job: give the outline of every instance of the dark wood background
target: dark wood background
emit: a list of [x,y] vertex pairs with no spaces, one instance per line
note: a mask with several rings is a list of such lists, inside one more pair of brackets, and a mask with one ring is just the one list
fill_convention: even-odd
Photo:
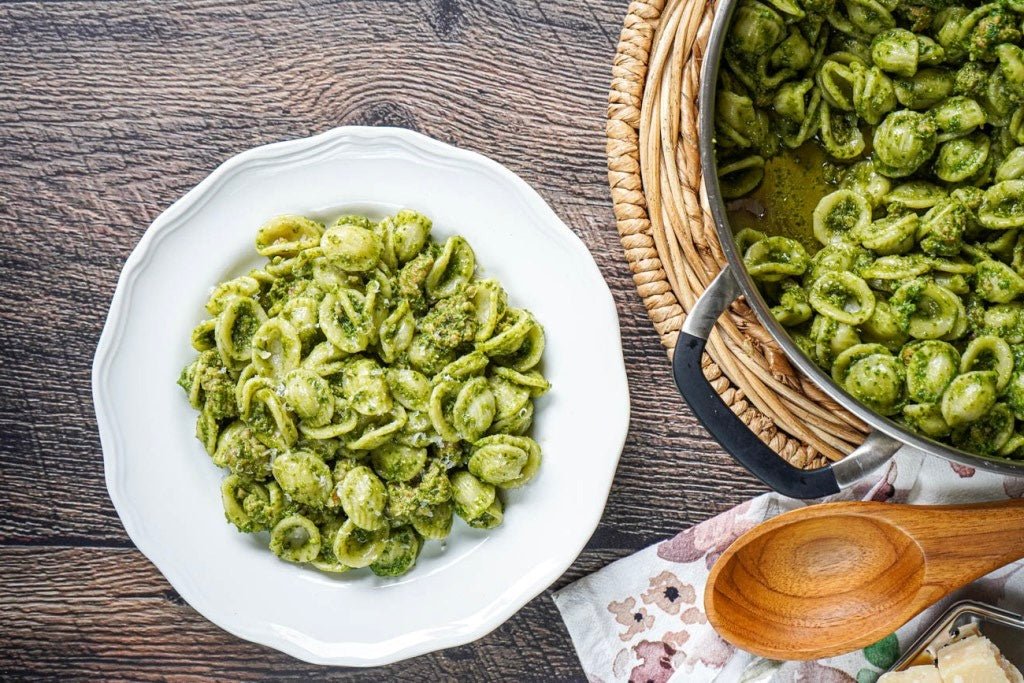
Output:
[[107,2],[0,2],[0,409],[0,678],[121,679],[195,678],[385,680],[566,680],[583,678],[575,653],[548,590],[490,635],[469,645],[369,671],[317,668],[222,632],[191,609],[129,541],[107,496],[90,390],[91,361],[121,265],[153,218],[227,158],[257,144],[309,135],[343,124],[401,125],[488,155],[525,177],[587,243],[614,292],[619,311],[632,397],[631,431],[601,525],[583,553],[554,589],[744,500],[761,489],[703,431],[677,397],[664,353],[635,291],[615,231],[607,186],[603,131],[610,63],[628,0],[415,0],[229,2],[218,0]]

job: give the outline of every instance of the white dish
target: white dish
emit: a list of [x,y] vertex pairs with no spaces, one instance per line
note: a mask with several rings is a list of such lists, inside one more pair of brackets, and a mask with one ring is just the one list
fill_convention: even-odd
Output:
[[[599,523],[627,430],[629,403],[616,312],[610,292],[585,246],[523,180],[493,161],[402,129],[340,128],[315,137],[258,147],[230,159],[155,220],[127,261],[119,280],[93,365],[93,392],[110,496],[131,539],[194,608],[227,631],[313,663],[355,666],[377,665],[477,639],[497,627],[568,569]],[[336,577],[277,560],[267,549],[265,539],[240,534],[224,520],[217,487],[222,476],[193,435],[195,415],[174,380],[194,354],[187,340],[212,286],[259,263],[252,244],[257,226],[279,213],[335,215],[343,209],[387,213],[401,207],[415,208],[434,219],[436,237],[462,233],[473,247],[484,272],[505,282],[513,304],[530,309],[547,329],[544,371],[554,389],[539,401],[533,434],[543,447],[544,461],[537,479],[509,496],[504,525],[493,531],[476,531],[457,520],[447,544],[428,543],[414,571],[398,580],[382,580],[362,570]]]

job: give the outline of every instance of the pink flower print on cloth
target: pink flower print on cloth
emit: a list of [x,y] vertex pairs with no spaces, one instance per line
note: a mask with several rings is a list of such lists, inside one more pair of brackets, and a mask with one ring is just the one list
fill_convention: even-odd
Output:
[[677,651],[674,647],[667,643],[644,640],[639,643],[633,648],[635,656],[640,662],[631,672],[629,678],[630,683],[667,683],[675,672],[675,666],[673,661]]
[[[734,648],[712,632],[704,632],[694,639],[687,631],[666,633],[661,642],[643,640],[632,649],[639,664],[632,669],[629,678],[630,683],[664,683],[672,679],[675,674],[680,674],[675,680],[685,680],[684,673],[692,673],[699,664],[709,671],[721,669],[735,653]],[[691,645],[684,650],[682,645],[688,642]]]
[[698,525],[681,532],[671,539],[660,544],[657,551],[659,557],[666,560],[682,563],[689,563],[704,558],[708,569],[712,566],[719,556],[740,536],[762,520],[747,517],[752,501],[748,501]]
[[668,571],[664,571],[650,580],[650,588],[642,594],[641,599],[646,605],[654,604],[666,613],[674,615],[679,613],[684,605],[694,605],[696,597],[696,591],[692,585],[681,582],[676,575]]
[[622,641],[629,641],[637,634],[652,627],[655,621],[654,616],[649,615],[645,607],[636,608],[637,603],[635,598],[630,597],[620,602],[614,601],[609,604],[607,609],[614,614],[617,622],[626,627],[626,631],[618,635]]

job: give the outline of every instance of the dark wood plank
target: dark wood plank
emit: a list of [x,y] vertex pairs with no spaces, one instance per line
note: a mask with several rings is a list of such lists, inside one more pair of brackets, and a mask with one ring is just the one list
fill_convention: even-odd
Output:
[[369,672],[327,671],[224,634],[186,606],[128,540],[106,495],[90,390],[91,359],[121,265],[153,218],[228,156],[257,144],[303,136],[345,124],[405,126],[493,157],[529,180],[589,246],[613,291],[618,307],[632,396],[631,430],[602,524],[579,559],[555,588],[741,501],[760,490],[697,425],[673,389],[666,358],[632,285],[615,232],[605,176],[604,113],[610,62],[627,0],[566,0],[557,4],[490,0],[392,0],[235,3],[222,0],[135,3],[17,2],[0,3],[0,349],[0,624],[0,678],[306,678],[314,675],[346,680],[499,679],[573,679],[583,675],[548,591],[506,624],[477,643]]

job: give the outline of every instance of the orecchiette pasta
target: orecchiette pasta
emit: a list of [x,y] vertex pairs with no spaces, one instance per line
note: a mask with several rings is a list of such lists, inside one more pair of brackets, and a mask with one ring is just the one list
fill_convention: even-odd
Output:
[[[534,401],[550,388],[539,369],[545,345],[544,329],[530,312],[511,306],[504,287],[494,279],[477,279],[475,252],[461,236],[439,243],[430,240],[431,220],[415,211],[404,210],[377,223],[364,216],[344,215],[327,225],[298,215],[273,218],[258,230],[256,249],[270,261],[262,268],[216,286],[205,306],[208,317],[193,328],[190,341],[199,356],[182,371],[179,382],[198,415],[195,433],[216,465],[229,471],[220,488],[226,519],[244,533],[269,532],[269,549],[282,559],[336,574],[364,566],[380,576],[399,576],[414,567],[424,540],[445,539],[457,513],[472,529],[492,529],[505,519],[501,491],[521,486],[535,477],[541,463],[541,447],[527,435],[534,417]],[[770,242],[759,247],[781,272],[807,268],[808,255],[783,244],[773,253]],[[809,59],[810,48],[798,33],[775,58],[775,69],[791,69]],[[751,189],[761,178],[744,181]]]
[[[715,103],[719,186],[740,229],[734,239],[748,271],[761,290],[775,319],[790,331],[795,342],[854,398],[924,434],[990,456],[1024,458],[1024,3],[1015,1],[897,3],[892,0],[743,0],[728,34]],[[469,471],[480,483],[495,483],[520,464],[521,453],[502,441],[484,446],[485,436],[470,454]],[[529,389],[523,380],[494,384],[496,423],[506,424]],[[204,347],[204,332],[196,331],[197,348]]]

